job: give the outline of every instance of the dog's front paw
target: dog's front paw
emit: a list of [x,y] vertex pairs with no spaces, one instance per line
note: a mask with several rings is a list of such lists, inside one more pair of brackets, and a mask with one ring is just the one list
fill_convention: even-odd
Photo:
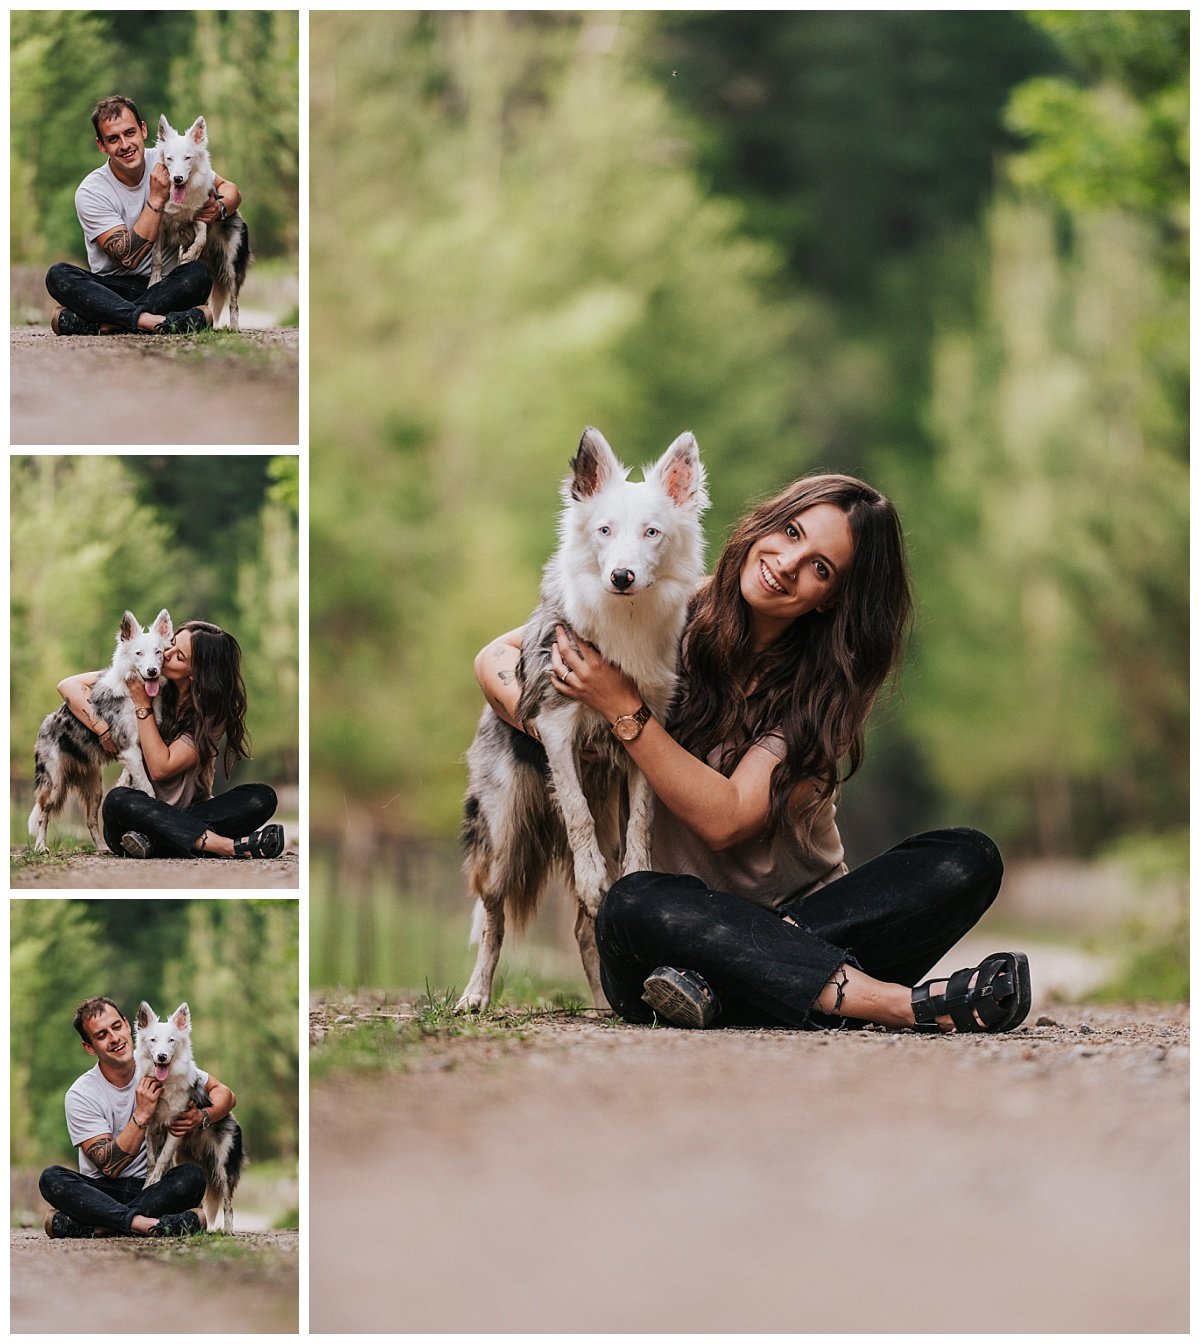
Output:
[[598,910],[608,885],[608,876],[604,863],[597,858],[594,862],[587,855],[577,855],[575,863],[575,889],[580,903],[593,918]]
[[456,1014],[478,1013],[483,1011],[487,1008],[490,996],[482,991],[475,991],[469,988],[456,1003],[454,1010]]

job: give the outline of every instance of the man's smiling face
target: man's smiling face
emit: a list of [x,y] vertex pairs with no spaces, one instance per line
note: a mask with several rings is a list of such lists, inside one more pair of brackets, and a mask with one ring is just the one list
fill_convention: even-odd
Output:
[[145,143],[147,131],[145,123],[139,123],[128,108],[122,108],[120,116],[100,121],[97,143],[102,152],[109,158],[111,167],[116,176],[132,186],[141,180],[145,162]]
[[89,1039],[84,1044],[84,1049],[99,1060],[102,1066],[107,1065],[113,1070],[124,1071],[133,1066],[132,1034],[130,1024],[113,1008],[106,1006],[97,1014],[84,1020],[83,1025]]

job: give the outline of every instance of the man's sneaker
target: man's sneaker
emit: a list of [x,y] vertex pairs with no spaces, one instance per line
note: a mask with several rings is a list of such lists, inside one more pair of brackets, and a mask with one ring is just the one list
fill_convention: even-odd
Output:
[[185,1236],[194,1235],[205,1231],[206,1226],[202,1211],[197,1208],[178,1213],[161,1215],[150,1235],[161,1237],[170,1236]]
[[188,334],[208,329],[210,324],[204,312],[199,307],[179,312],[168,313],[154,329],[155,334]]
[[44,1230],[49,1238],[65,1238],[90,1239],[97,1233],[95,1228],[78,1222],[60,1210],[50,1210],[44,1222]]
[[58,336],[93,336],[101,334],[101,325],[84,319],[66,308],[60,308],[52,315],[51,322],[52,331]]
[[127,856],[140,859],[147,859],[152,857],[152,847],[149,838],[140,833],[131,831],[124,834],[121,840],[121,848]]
[[720,1007],[716,996],[704,978],[693,971],[668,967],[659,967],[645,980],[642,998],[660,1018],[676,1026],[697,1029],[707,1027],[719,1013]]

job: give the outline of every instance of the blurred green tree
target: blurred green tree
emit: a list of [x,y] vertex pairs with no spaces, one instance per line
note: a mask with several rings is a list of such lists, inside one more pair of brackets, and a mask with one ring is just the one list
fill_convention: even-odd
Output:
[[[939,449],[927,546],[918,555],[925,605],[916,679],[911,677],[912,720],[942,788],[972,799],[993,818],[993,827],[1053,853],[1095,847],[1125,829],[1161,830],[1184,824],[1187,816],[1188,614],[1188,314],[1185,261],[1187,14],[1054,14],[1040,19],[1079,65],[1079,79],[1036,80],[1014,92],[1010,119],[1033,139],[1010,163],[1018,193],[1005,192],[992,209],[979,326],[945,322],[938,337],[931,428]],[[910,490],[928,495],[927,482],[911,481]]]
[[385,803],[398,831],[450,828],[462,793],[461,756],[481,704],[469,670],[472,650],[533,609],[540,569],[552,546],[558,480],[586,422],[597,423],[629,462],[652,459],[682,429],[695,425],[718,495],[710,531],[716,535],[746,500],[813,465],[824,425],[855,402],[868,375],[855,353],[830,357],[828,317],[818,303],[783,303],[773,296],[780,265],[772,249],[739,236],[732,207],[704,198],[660,89],[640,77],[628,51],[640,41],[645,20],[622,15],[474,14],[313,15],[314,46],[331,54],[313,70],[314,180],[337,185],[316,195],[312,301],[324,338],[313,349],[313,719],[317,809],[347,792]]

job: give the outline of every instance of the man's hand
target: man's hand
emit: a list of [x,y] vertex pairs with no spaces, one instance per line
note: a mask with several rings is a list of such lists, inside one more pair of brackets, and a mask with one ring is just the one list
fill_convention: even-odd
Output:
[[155,163],[151,172],[148,193],[148,203],[157,210],[161,210],[170,195],[170,175],[165,163],[161,159]]
[[206,224],[218,219],[220,215],[220,209],[216,197],[210,195],[196,212],[194,216],[194,221]]
[[133,1119],[142,1129],[148,1124],[156,1109],[159,1097],[164,1085],[148,1073],[140,1079],[136,1089]]
[[170,1133],[177,1137],[181,1137],[202,1126],[203,1114],[193,1101],[189,1101],[186,1109],[177,1116],[171,1123],[169,1127]]

